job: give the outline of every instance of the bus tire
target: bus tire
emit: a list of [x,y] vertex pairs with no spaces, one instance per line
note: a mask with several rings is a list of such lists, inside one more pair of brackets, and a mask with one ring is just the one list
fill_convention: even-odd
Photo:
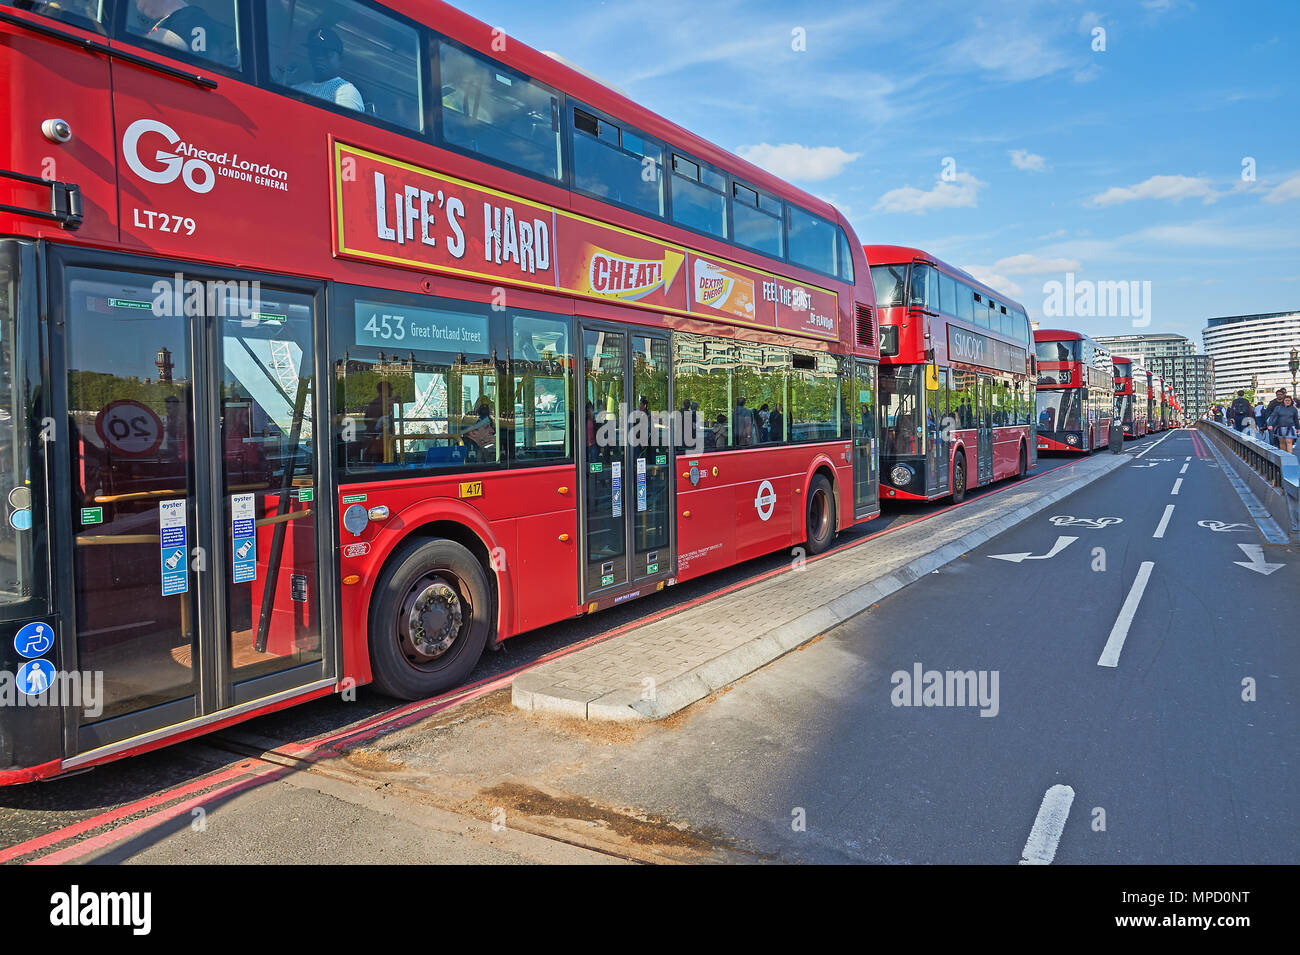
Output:
[[414,539],[400,547],[388,562],[375,589],[368,639],[374,685],[384,694],[409,701],[425,698],[463,684],[477,663],[493,631],[494,611],[491,586],[482,564],[468,549],[448,539]]
[[1019,450],[1019,463],[1018,470],[1015,476],[1015,480],[1021,480],[1025,478],[1027,474],[1027,453],[1025,445],[1021,442]]
[[966,468],[964,460],[964,452],[959,450],[958,455],[954,462],[951,486],[952,490],[952,504],[960,504],[966,498]]
[[837,526],[836,503],[831,482],[822,474],[817,474],[812,479],[808,493],[806,507],[806,536],[805,548],[809,556],[820,554],[830,547],[835,538]]

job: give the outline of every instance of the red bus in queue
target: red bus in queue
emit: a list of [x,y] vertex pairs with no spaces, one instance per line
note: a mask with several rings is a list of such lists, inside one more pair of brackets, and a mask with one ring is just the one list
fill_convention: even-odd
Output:
[[921,250],[897,246],[871,245],[864,247],[876,290],[881,338],[880,391],[880,491],[882,499],[931,500],[947,496],[960,503],[968,489],[1008,477],[1022,477],[1037,460],[1032,434],[1033,396],[1030,325],[1023,307],[962,271]]
[[1090,452],[1108,446],[1110,426],[1114,418],[1114,368],[1110,353],[1086,335],[1073,331],[1040,329],[1033,331],[1037,358],[1037,446],[1040,451]]
[[[1124,437],[1141,437],[1148,433],[1148,416],[1143,369],[1137,367],[1135,379],[1134,359],[1116,355],[1112,360],[1114,372],[1115,416],[1123,422]],[[1142,384],[1141,388],[1135,388],[1136,379],[1141,379]]]
[[1154,419],[1157,423],[1156,430],[1163,432],[1169,428],[1169,419],[1167,401],[1167,393],[1163,377],[1152,374],[1152,395]]
[[875,297],[859,240],[837,209],[697,137],[580,73],[434,0],[200,4],[203,50],[122,0],[82,6],[0,4],[0,74],[12,132],[0,147],[0,302],[0,347],[6,373],[0,440],[9,517],[0,533],[0,670],[19,673],[19,690],[58,705],[0,708],[0,784],[43,778],[165,744],[368,681],[394,697],[421,698],[463,682],[484,649],[521,632],[608,607],[791,544],[824,551],[838,530],[878,514]]
[[1160,385],[1160,376],[1153,372],[1147,372],[1147,418],[1152,431],[1165,431],[1165,425],[1160,416],[1160,393],[1157,389]]

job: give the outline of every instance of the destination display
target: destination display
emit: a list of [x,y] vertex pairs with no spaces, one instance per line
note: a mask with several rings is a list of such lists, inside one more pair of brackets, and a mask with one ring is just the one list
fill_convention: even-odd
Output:
[[1027,351],[1023,348],[948,324],[948,358],[950,362],[962,362],[1017,374],[1023,374],[1028,372]]
[[555,208],[337,142],[334,146],[335,255],[537,288],[679,314],[706,316],[715,320],[822,339],[838,338],[839,304],[836,292],[701,253]]

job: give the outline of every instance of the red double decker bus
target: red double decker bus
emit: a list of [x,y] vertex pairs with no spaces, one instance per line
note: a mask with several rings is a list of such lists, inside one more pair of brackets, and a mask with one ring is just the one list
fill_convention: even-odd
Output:
[[927,500],[948,496],[960,503],[969,488],[1014,476],[1022,477],[1037,460],[1032,433],[1034,383],[1031,374],[1031,331],[1024,308],[962,271],[921,250],[897,246],[873,245],[864,247],[876,289],[881,338],[880,391],[881,437],[881,498]]
[[1135,387],[1134,359],[1117,355],[1112,359],[1114,380],[1115,404],[1115,416],[1123,423],[1124,437],[1141,437],[1148,433],[1148,416],[1143,369],[1138,368],[1137,373],[1142,382],[1142,388]]
[[1169,428],[1169,419],[1167,403],[1167,392],[1164,380],[1161,376],[1151,373],[1150,386],[1152,413],[1152,419],[1154,423],[1154,430],[1162,432]]
[[1114,418],[1114,368],[1110,353],[1086,335],[1074,331],[1041,329],[1034,332],[1037,361],[1037,450],[1080,452],[1090,452],[1108,446],[1110,425]]
[[878,350],[870,272],[855,233],[833,207],[691,134],[588,77],[437,1],[204,0],[147,17],[129,0],[63,4],[0,2],[0,69],[11,134],[0,147],[0,340],[5,372],[0,438],[8,519],[0,533],[0,666],[24,696],[56,705],[0,708],[0,782],[24,781],[96,764],[364,682],[404,699],[424,697],[463,682],[483,650],[509,637],[794,544],[824,551],[838,529],[878,514],[875,393]]

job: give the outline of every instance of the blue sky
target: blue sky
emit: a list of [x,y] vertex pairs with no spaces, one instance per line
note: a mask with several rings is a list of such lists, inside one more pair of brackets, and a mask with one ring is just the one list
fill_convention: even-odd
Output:
[[[1043,316],[1047,282],[1150,282],[1150,325],[1142,331],[1182,333],[1198,343],[1207,316],[1300,309],[1300,1],[1132,0],[1103,5],[1092,0],[784,3],[765,0],[552,0],[454,0],[467,12],[537,48],[554,52],[615,85],[650,109],[837,204],[864,241],[920,246],[1022,301],[1034,320]],[[1098,335],[1132,332],[1132,317],[1102,316],[1044,320]],[[1246,158],[1253,159],[1253,179],[1242,178]]]

